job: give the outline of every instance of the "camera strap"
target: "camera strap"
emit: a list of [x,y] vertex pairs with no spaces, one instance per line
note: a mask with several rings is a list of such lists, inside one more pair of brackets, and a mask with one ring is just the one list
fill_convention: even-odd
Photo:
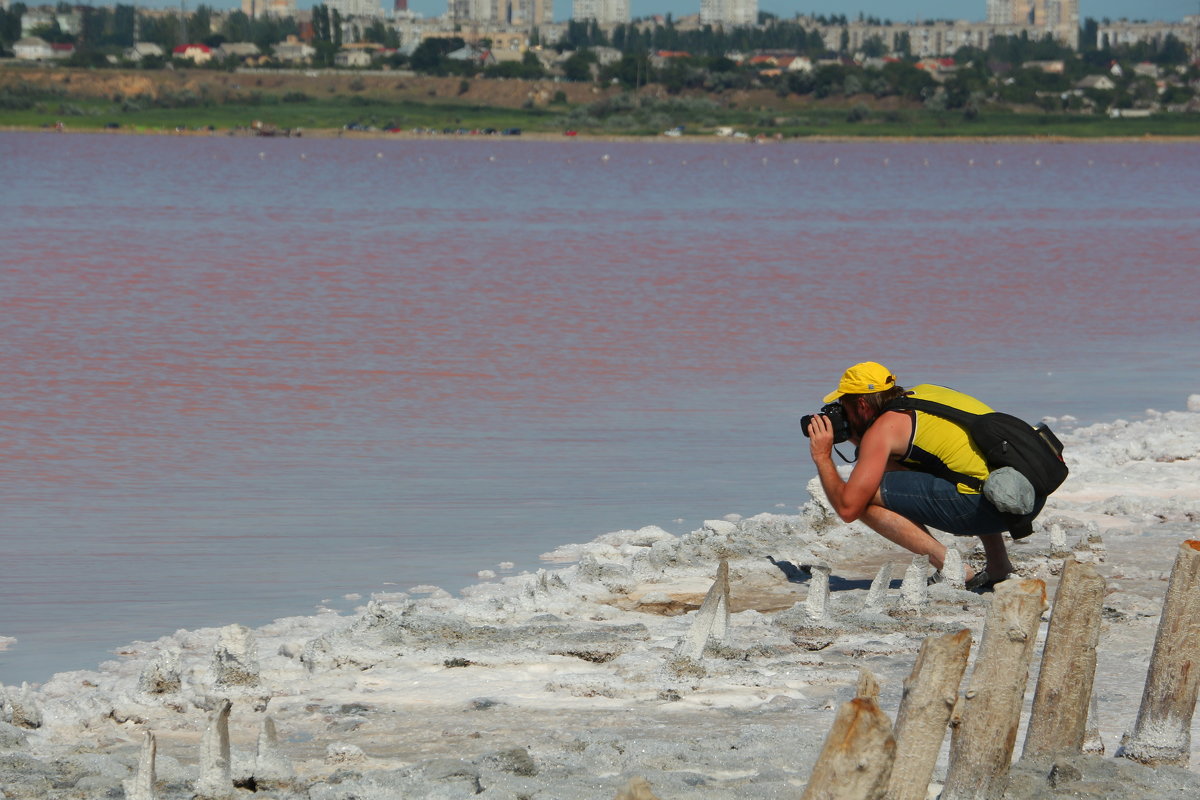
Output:
[[842,460],[845,464],[852,464],[856,462],[858,458],[858,447],[855,446],[853,459],[847,459],[835,445],[831,448]]

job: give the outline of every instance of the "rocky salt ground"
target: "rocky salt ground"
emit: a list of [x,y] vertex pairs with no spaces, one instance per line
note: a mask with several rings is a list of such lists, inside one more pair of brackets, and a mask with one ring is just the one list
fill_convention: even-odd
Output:
[[[680,538],[654,527],[613,533],[546,555],[564,566],[472,586],[456,598],[434,587],[407,595],[377,595],[353,617],[333,614],[283,619],[253,631],[238,626],[190,631],[128,647],[96,670],[60,673],[39,686],[6,686],[0,737],[0,798],[86,798],[150,796],[132,781],[148,730],[156,739],[157,798],[190,798],[197,794],[205,729],[228,699],[234,796],[328,800],[391,798],[613,798],[638,777],[660,798],[799,797],[839,705],[854,695],[861,668],[871,670],[882,688],[880,706],[894,718],[902,687],[924,637],[969,627],[977,649],[988,598],[938,584],[925,592],[899,586],[910,559],[862,526],[839,523],[812,484],[813,498],[797,512],[713,521]],[[1073,476],[1051,500],[1031,537],[1011,546],[1023,576],[1044,578],[1051,598],[1065,556],[1092,561],[1109,581],[1095,686],[1098,735],[1105,753],[1062,759],[1057,765],[1016,763],[1007,797],[1200,797],[1200,753],[1192,752],[1193,769],[1144,767],[1114,754],[1137,713],[1166,583],[1180,541],[1200,537],[1200,396],[1191,397],[1188,412],[1153,413],[1136,422],[1113,422],[1063,433]],[[726,633],[695,657],[697,612],[723,558],[729,565],[732,613]],[[895,564],[886,598],[870,591],[871,581],[889,559]],[[829,565],[830,598],[823,612],[808,591],[824,579],[819,565]],[[1027,710],[1035,688],[1039,648],[1026,695]],[[945,774],[948,738],[934,779]],[[969,563],[982,555],[963,549]]]

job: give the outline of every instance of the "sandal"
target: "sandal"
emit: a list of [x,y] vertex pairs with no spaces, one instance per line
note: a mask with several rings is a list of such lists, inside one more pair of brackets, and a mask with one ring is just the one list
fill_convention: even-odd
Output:
[[1015,577],[1015,573],[1010,573],[994,579],[990,577],[986,570],[981,570],[965,583],[965,589],[979,594],[993,591],[996,584]]

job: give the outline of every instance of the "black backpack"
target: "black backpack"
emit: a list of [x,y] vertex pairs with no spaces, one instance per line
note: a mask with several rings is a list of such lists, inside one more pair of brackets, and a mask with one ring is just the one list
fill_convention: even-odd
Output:
[[[1068,469],[1062,458],[1062,444],[1044,423],[1034,427],[1014,416],[1000,412],[976,414],[932,401],[903,395],[887,404],[884,410],[917,410],[944,418],[961,426],[982,454],[990,471],[1009,466],[1021,473],[1032,485],[1039,503],[1056,490],[1068,477]],[[956,472],[943,466],[929,471],[951,482],[964,484],[982,492],[984,482],[975,477]],[[1030,534],[1034,513],[1022,516],[1010,515],[1013,526],[1010,531],[1014,539]]]

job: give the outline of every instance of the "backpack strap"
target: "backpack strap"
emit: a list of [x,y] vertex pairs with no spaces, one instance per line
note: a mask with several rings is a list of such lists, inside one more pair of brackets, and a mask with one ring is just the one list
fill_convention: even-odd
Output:
[[[883,411],[896,410],[911,410],[920,411],[944,418],[960,426],[969,433],[968,426],[979,416],[938,402],[902,395],[883,406]],[[928,461],[923,463],[928,469],[923,470],[954,484],[963,484],[978,492],[982,491],[983,481],[973,476],[952,470],[939,460],[930,455]]]
[[905,395],[891,401],[884,406],[883,410],[917,410],[944,418],[956,423],[965,429],[980,416],[945,404],[929,400]]

